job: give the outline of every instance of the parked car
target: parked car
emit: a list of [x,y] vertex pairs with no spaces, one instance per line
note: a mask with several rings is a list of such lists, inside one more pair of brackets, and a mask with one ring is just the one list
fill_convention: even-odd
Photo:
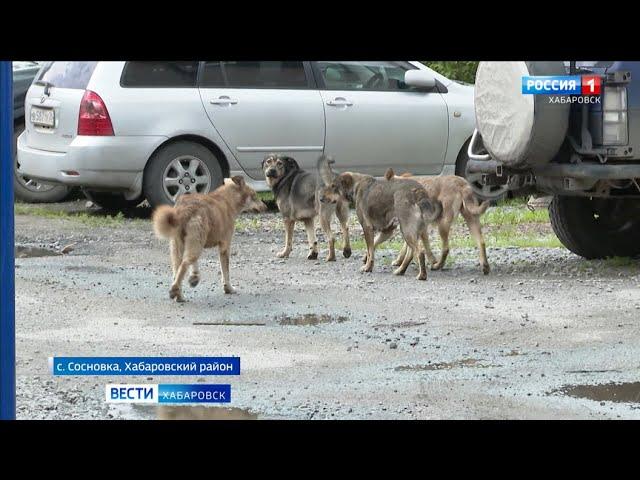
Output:
[[[13,77],[14,133],[14,146],[18,137],[24,129],[24,102],[26,94],[33,81],[41,67],[42,62],[30,61],[12,61]],[[18,173],[18,164],[16,159],[14,171],[14,193],[15,197],[23,201],[30,202],[54,202],[63,200],[68,194],[70,190],[68,186],[44,183],[25,176]]]
[[[18,138],[18,157],[22,173],[39,180],[83,188],[88,197],[105,208],[121,208],[137,204],[145,197],[152,206],[173,203],[179,194],[210,191],[222,183],[224,177],[241,174],[256,190],[268,190],[262,174],[261,160],[270,151],[294,156],[303,168],[314,168],[318,156],[323,153],[335,156],[337,169],[349,169],[381,177],[389,166],[421,176],[465,172],[467,144],[475,127],[472,87],[452,81],[417,62],[395,61],[238,61],[72,62],[48,62],[29,89],[26,100],[27,119],[25,132]],[[497,196],[501,186],[483,194]]]
[[[559,240],[572,252],[589,259],[617,256],[640,256],[640,79],[640,62],[614,61],[571,62],[480,62],[476,78],[476,114],[478,130],[469,145],[468,170],[481,177],[489,185],[501,184],[512,190],[527,186],[554,197],[549,207],[551,224]],[[522,95],[523,76],[558,76],[581,76],[581,95]]]

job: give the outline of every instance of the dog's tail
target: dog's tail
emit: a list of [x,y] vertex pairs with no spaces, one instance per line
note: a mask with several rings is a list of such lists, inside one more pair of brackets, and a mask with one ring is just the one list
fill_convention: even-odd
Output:
[[490,204],[488,200],[478,204],[478,200],[473,191],[471,187],[467,185],[463,188],[462,192],[462,196],[463,206],[467,211],[473,215],[482,215],[486,211]]
[[317,165],[317,169],[319,173],[320,178],[326,187],[332,183],[335,176],[330,166],[335,163],[335,160],[329,156],[323,155],[318,158]]
[[419,200],[417,204],[425,220],[430,223],[435,222],[439,218],[442,213],[443,208],[441,202],[438,200],[431,200],[424,198]]
[[179,222],[176,208],[166,205],[161,205],[153,212],[153,223],[155,234],[160,238],[168,239],[176,236],[179,230]]

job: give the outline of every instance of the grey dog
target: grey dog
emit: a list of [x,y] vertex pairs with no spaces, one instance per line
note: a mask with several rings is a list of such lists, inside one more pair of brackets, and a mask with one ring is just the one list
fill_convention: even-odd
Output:
[[318,259],[318,249],[315,231],[315,217],[319,215],[321,226],[328,241],[329,249],[326,261],[335,261],[335,239],[331,226],[331,220],[334,213],[340,221],[344,241],[343,254],[345,258],[351,257],[351,250],[348,227],[349,203],[345,198],[338,198],[334,204],[320,203],[319,198],[321,189],[333,180],[334,176],[329,166],[332,161],[329,157],[321,156],[318,160],[317,165],[318,171],[314,173],[302,170],[294,158],[283,155],[269,154],[263,159],[262,166],[267,183],[273,191],[276,203],[284,218],[285,232],[285,248],[276,255],[281,258],[287,258],[291,252],[292,248],[294,227],[296,222],[300,220],[304,223],[309,245],[308,259]]
[[[361,270],[365,272],[371,272],[373,268],[375,248],[392,236],[404,215],[398,217],[398,213],[394,207],[397,192],[404,190],[416,190],[423,191],[423,186],[413,180],[407,180],[395,182],[377,179],[372,176],[351,172],[346,172],[334,177],[333,181],[322,190],[320,197],[322,203],[336,203],[340,198],[353,199],[355,203],[356,214],[362,227],[367,249],[365,264]],[[420,211],[424,213],[426,222],[431,222],[438,218],[442,211],[442,205],[438,200],[432,201],[427,198],[420,198]],[[418,255],[420,262],[422,279],[426,278],[426,271],[424,267],[424,251]],[[374,239],[375,231],[380,233]]]

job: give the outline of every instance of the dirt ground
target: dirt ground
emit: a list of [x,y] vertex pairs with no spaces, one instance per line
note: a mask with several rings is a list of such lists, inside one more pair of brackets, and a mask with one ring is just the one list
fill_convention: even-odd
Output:
[[[284,241],[279,214],[243,215],[233,245],[230,276],[238,294],[223,295],[216,251],[208,250],[201,262],[201,283],[193,290],[185,283],[186,304],[176,304],[169,299],[170,272],[167,243],[154,238],[150,223],[143,212],[140,219],[93,225],[71,219],[16,215],[16,283],[17,417],[24,419],[156,418],[156,411],[148,407],[116,406],[104,402],[105,383],[190,383],[202,381],[232,384],[232,410],[209,410],[227,418],[346,419],[559,419],[640,418],[640,266],[638,262],[585,261],[562,248],[487,247],[492,273],[482,276],[473,247],[452,250],[453,261],[445,271],[430,272],[427,281],[417,282],[415,265],[402,278],[391,274],[395,249],[381,248],[373,274],[360,273],[363,250],[329,264],[322,259],[326,251],[320,234],[320,260],[307,261],[304,230],[297,226],[292,257],[286,260],[274,257]],[[46,359],[53,356],[241,356],[242,374],[236,377],[52,377]],[[39,248],[54,252],[75,243],[70,254],[38,257]],[[541,225],[541,233],[550,233],[549,225]],[[458,225],[455,235],[466,234]]]

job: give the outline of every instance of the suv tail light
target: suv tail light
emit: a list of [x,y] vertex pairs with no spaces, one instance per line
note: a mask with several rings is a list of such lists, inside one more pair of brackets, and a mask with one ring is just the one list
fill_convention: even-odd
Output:
[[113,136],[114,134],[111,120],[105,104],[98,94],[90,90],[86,90],[81,101],[79,113],[78,126],[78,135],[95,136]]
[[627,101],[627,92],[625,86],[605,86],[604,90],[603,111],[603,145],[628,145]]

